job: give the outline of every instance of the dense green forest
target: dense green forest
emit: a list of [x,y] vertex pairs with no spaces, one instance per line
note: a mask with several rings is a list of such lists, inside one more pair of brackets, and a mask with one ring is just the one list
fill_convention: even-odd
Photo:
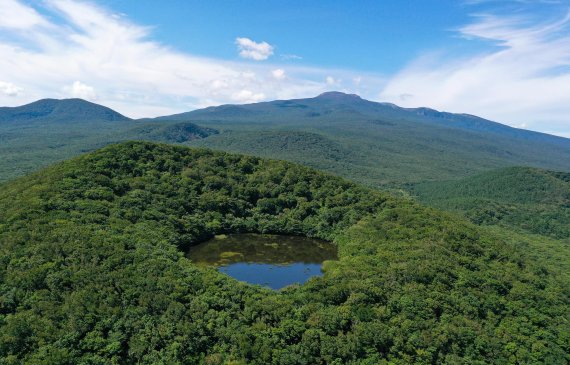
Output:
[[399,189],[403,184],[456,179],[502,167],[524,165],[570,172],[570,139],[514,128],[470,115],[445,113],[426,108],[406,109],[392,104],[372,102],[353,95],[331,92],[312,98],[274,101],[244,105],[226,105],[197,110],[163,118],[171,120],[183,120],[218,129],[220,133],[204,139],[192,141],[191,145],[298,162],[374,187]]
[[131,140],[142,140],[169,143],[184,143],[194,139],[204,138],[210,135],[218,133],[215,129],[198,126],[192,123],[176,121],[144,122],[128,120],[104,120],[92,119],[98,115],[88,116],[81,115],[62,120],[67,114],[63,116],[55,118],[26,119],[18,122],[8,122],[0,120],[0,182],[6,181],[30,173],[57,161],[61,161],[104,146],[110,143]]
[[169,143],[183,143],[218,133],[216,129],[201,127],[189,122],[162,120],[158,122],[133,120],[103,106],[80,99],[43,99],[32,103],[17,107],[0,107],[0,182],[30,173],[57,161],[61,161],[112,143],[129,140],[142,140]]
[[419,198],[421,202],[444,210],[460,212],[475,223],[486,225],[499,225],[503,227],[517,228],[526,232],[564,239],[570,238],[570,173],[558,172],[522,167],[511,167],[487,172],[471,177],[454,181],[421,183],[411,189]]
[[[0,186],[0,364],[54,364],[194,363],[213,364],[436,364],[560,364],[570,362],[569,286],[558,263],[551,261],[548,247],[535,247],[537,241],[506,238],[499,232],[481,228],[455,216],[387,195],[309,168],[286,162],[206,150],[139,142],[112,145]],[[210,268],[197,267],[184,257],[182,249],[217,234],[232,232],[286,233],[316,237],[334,242],[339,248],[339,261],[326,263],[324,276],[312,278],[307,284],[276,291],[240,283]]]

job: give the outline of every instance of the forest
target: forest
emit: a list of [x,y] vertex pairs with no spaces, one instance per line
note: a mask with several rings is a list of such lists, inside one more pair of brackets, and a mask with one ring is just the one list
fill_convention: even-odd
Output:
[[[143,142],[127,142],[111,145],[0,185],[0,364],[361,364],[561,364],[570,362],[569,285],[557,263],[533,254],[532,242],[510,238],[450,213],[446,213],[303,166],[287,162],[202,149]],[[303,235],[328,240],[339,247],[339,260],[326,262],[324,276],[277,291],[241,283],[210,268],[199,267],[183,256],[183,249],[218,234],[237,232]]]
[[426,182],[414,185],[410,189],[419,199],[422,203],[441,209],[461,213],[475,223],[481,225],[496,225],[501,227],[563,240],[560,246],[566,246],[570,235],[570,173],[553,171],[527,167],[508,167],[478,174],[467,178],[442,182]]

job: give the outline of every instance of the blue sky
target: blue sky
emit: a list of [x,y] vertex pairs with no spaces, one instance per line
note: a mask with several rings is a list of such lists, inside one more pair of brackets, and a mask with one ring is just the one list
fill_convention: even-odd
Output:
[[337,67],[386,73],[396,72],[403,64],[427,50],[441,47],[456,46],[461,42],[449,31],[469,21],[468,10],[461,2],[444,0],[430,1],[423,0],[407,1],[396,0],[380,1],[232,1],[220,2],[198,1],[168,1],[160,5],[160,12],[155,8],[156,1],[106,0],[103,4],[125,14],[138,23],[154,26],[153,36],[175,48],[186,52],[224,59],[237,59],[234,43],[236,36],[245,37],[275,45],[276,58],[291,55],[301,56],[304,64],[325,67]]
[[475,114],[517,127],[570,136],[570,1],[544,0],[501,0],[269,1],[199,1],[103,0],[85,1],[63,0],[0,0],[0,105],[18,105],[44,97],[81,97],[109,106],[133,117],[162,115],[225,103],[240,103],[313,96],[328,90],[353,92],[371,100],[392,102],[406,107],[427,106],[442,110]]

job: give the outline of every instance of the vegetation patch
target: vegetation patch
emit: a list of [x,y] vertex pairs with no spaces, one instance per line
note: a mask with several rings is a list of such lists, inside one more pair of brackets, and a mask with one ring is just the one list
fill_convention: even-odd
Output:
[[438,208],[461,213],[477,224],[494,225],[511,228],[513,227],[524,232],[543,235],[561,239],[570,239],[570,173],[556,172],[533,168],[523,167],[512,167],[487,172],[471,177],[454,181],[424,183],[416,185],[412,190],[422,202]]
[[[139,142],[130,142],[111,146],[0,186],[0,355],[2,363],[114,363],[299,364],[520,363],[563,363],[570,360],[567,314],[570,289],[548,267],[529,259],[521,246],[513,245],[464,221],[408,201],[400,200],[296,164],[204,150]],[[339,247],[339,261],[327,261],[324,276],[279,292],[240,283],[212,269],[194,266],[179,249],[216,235],[236,232],[279,233],[304,235],[334,241]]]

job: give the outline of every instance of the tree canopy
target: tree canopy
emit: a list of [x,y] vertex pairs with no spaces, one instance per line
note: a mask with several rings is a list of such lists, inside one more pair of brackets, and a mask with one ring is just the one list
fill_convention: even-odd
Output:
[[[526,255],[524,245],[509,242],[456,217],[359,186],[336,177],[287,162],[188,148],[140,142],[130,142],[109,146],[0,186],[0,364],[63,364],[198,364],[428,364],[437,363],[558,364],[570,361],[569,288],[549,266]],[[334,242],[339,248],[339,261],[327,262],[324,276],[312,278],[307,284],[276,291],[241,283],[210,268],[195,267],[182,253],[182,248],[226,232],[286,233],[316,237]]]

